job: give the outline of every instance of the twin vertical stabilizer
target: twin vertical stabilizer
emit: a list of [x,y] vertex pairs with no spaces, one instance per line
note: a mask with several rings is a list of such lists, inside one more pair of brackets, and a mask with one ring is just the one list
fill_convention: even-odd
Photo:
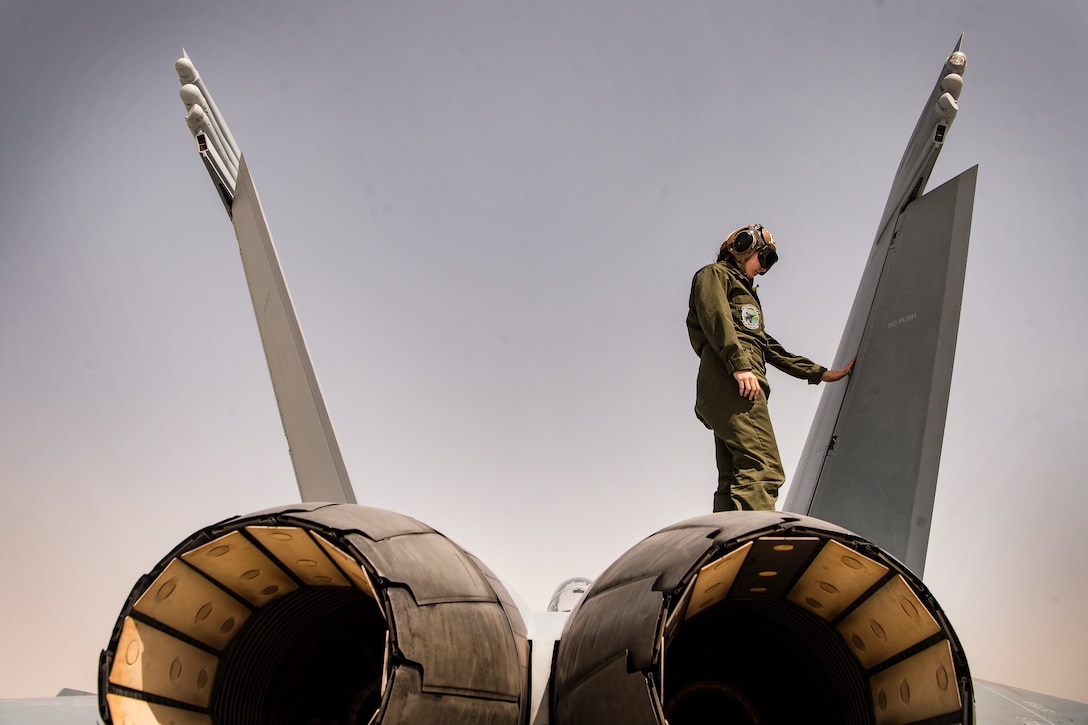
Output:
[[928,99],[901,162],[835,359],[836,367],[856,356],[856,365],[845,385],[830,385],[825,388],[783,509],[832,521],[880,544],[921,576],[924,566],[957,336],[977,168],[970,169],[933,191],[921,196],[957,110],[967,57],[961,52],[962,36]]
[[188,111],[187,122],[197,141],[199,153],[234,225],[247,281],[270,374],[302,501],[352,503],[356,500],[290,297],[262,208],[243,156],[199,75],[186,54],[176,62],[176,68],[182,84],[181,97]]

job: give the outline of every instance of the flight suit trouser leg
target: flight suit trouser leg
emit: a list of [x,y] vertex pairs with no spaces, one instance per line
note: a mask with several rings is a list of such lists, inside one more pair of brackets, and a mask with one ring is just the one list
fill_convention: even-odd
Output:
[[718,488],[714,496],[714,511],[739,510],[775,510],[778,490],[784,482],[785,476],[769,415],[765,394],[761,393],[755,401],[749,401],[738,394],[723,396],[716,401],[713,410],[699,411],[710,424],[715,434],[716,461],[718,468]]
[[735,481],[732,464],[732,457],[727,446],[724,441],[715,435],[714,439],[715,447],[715,456],[718,473],[718,487],[714,495],[713,504],[713,512],[737,510],[731,494],[733,481]]

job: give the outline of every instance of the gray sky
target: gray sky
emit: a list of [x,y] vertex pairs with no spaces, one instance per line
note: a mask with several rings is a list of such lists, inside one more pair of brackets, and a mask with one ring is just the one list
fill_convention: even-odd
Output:
[[[231,227],[192,147],[172,63],[186,47],[247,154],[360,501],[418,517],[477,555],[528,602],[542,609],[555,584],[571,575],[595,576],[634,543],[668,524],[709,511],[715,478],[712,439],[692,414],[696,366],[683,326],[690,279],[732,228],[756,220],[773,229],[783,260],[760,284],[768,327],[789,349],[830,365],[898,160],[925,99],[962,30],[969,62],[960,110],[930,187],[977,163],[980,169],[955,371],[925,580],[952,619],[978,677],[1088,702],[1088,573],[1081,530],[1088,505],[1088,384],[1075,367],[1085,358],[1088,248],[1083,242],[1088,7],[1081,0],[898,2],[321,2],[271,9],[263,3],[0,1],[0,475],[7,506],[0,538],[0,698],[52,695],[63,686],[94,690],[97,657],[135,580],[189,533],[218,520],[298,499]],[[820,392],[779,374],[770,407],[789,474],[799,455]]]

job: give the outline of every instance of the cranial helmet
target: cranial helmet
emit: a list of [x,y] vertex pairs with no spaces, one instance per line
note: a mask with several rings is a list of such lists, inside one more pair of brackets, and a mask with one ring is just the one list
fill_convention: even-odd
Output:
[[753,224],[741,227],[733,231],[721,245],[718,260],[723,261],[727,256],[731,256],[741,268],[754,254],[759,254],[763,268],[769,269],[778,259],[777,250],[773,237],[768,229],[759,224]]

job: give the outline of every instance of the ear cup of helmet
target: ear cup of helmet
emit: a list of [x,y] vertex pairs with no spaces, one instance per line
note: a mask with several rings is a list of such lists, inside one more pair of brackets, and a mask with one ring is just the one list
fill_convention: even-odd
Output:
[[754,236],[748,228],[737,233],[734,237],[732,248],[734,252],[739,253],[746,252],[751,247],[754,242]]

